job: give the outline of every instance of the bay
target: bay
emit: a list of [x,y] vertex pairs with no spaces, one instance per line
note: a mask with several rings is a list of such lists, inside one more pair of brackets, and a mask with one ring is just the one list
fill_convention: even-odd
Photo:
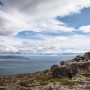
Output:
[[27,58],[30,58],[28,59],[9,59],[11,60],[7,59],[3,60],[4,59],[0,60],[0,75],[11,75],[18,74],[27,73],[31,73],[46,70],[44,69],[49,69],[52,65],[57,64],[61,63],[60,62],[60,61],[69,60],[73,59],[76,55],[33,55],[23,54],[25,55],[21,55]]

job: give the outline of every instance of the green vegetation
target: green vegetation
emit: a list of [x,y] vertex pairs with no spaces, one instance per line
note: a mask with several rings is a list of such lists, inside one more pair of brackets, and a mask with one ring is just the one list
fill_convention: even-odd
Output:
[[82,73],[80,74],[86,77],[90,77],[90,72],[83,72],[85,73]]
[[90,81],[90,78],[86,78],[86,81]]
[[[53,78],[46,76],[42,74],[35,74],[31,76],[30,75],[29,78],[34,78],[34,80],[30,80],[25,82],[25,81],[22,80],[22,81],[18,83],[18,85],[26,87],[34,87],[35,85],[34,84],[37,80],[38,84],[38,85],[45,86],[43,85],[48,85],[50,83],[54,83],[54,84],[58,82],[59,83],[62,85],[68,85],[72,86],[78,84],[79,82],[78,81],[74,81],[70,80],[67,78]],[[28,77],[27,77],[27,78],[28,78]]]
[[90,85],[85,87],[87,88],[86,89],[90,90]]
[[48,82],[46,81],[44,82],[40,82],[40,85],[43,86],[48,84]]
[[[24,75],[26,74],[21,75],[13,76],[8,79],[9,78],[1,78],[0,81],[0,86],[4,86],[8,83],[10,83],[15,84],[28,89],[29,88],[34,88],[36,86],[44,86],[50,84],[56,85],[59,84],[63,86],[64,85],[65,85],[71,88],[76,87],[79,83],[81,86],[82,81],[81,78],[84,77],[85,77],[85,81],[89,82],[90,80],[89,75],[90,77],[90,72],[85,72],[83,73],[75,75],[77,76],[71,79],[67,78],[59,78],[47,77],[49,76],[44,73],[38,73],[28,74]],[[87,87],[83,87],[88,90],[89,89],[90,90],[90,86],[85,86]],[[4,90],[4,88],[0,88],[0,90]],[[52,87],[50,87],[49,90],[52,90]],[[79,78],[78,80],[76,79]]]
[[24,87],[28,87],[29,85],[28,84],[30,83],[24,82],[19,82],[18,86],[19,85]]
[[65,80],[67,81],[62,81],[61,84],[64,85],[68,85],[73,86],[79,84],[79,82],[77,81]]

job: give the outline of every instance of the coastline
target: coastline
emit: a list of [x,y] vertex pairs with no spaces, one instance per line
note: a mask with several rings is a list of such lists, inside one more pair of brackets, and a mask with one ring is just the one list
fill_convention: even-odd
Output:
[[[78,74],[74,77],[72,79],[66,78],[56,78],[48,77],[46,72],[37,72],[35,73],[21,74],[15,75],[4,77],[0,77],[0,90],[90,90],[90,77],[86,76],[85,77],[83,72],[83,74]],[[90,73],[89,74],[90,76]]]
[[[90,68],[90,53],[85,53],[84,56],[80,56],[80,55],[77,56],[71,60],[67,61],[61,61],[59,65],[53,65],[50,69],[42,71],[40,71],[33,73],[28,73],[12,75],[4,76],[1,77],[0,75],[0,90],[90,90],[90,70],[89,72]],[[68,74],[69,76],[71,71],[72,77],[68,76]],[[73,71],[75,72],[77,73],[73,73]],[[76,67],[79,66],[79,68]],[[73,69],[72,67],[73,64]],[[60,71],[63,70],[62,72]],[[84,65],[84,69],[83,67]],[[80,72],[77,72],[78,71]]]

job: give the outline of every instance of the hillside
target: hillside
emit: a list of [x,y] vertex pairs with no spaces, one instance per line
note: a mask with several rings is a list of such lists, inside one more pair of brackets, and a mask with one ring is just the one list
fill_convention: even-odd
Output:
[[6,76],[4,76],[0,77],[0,90],[90,90],[90,52],[85,53],[83,56],[77,55],[74,59],[66,61],[61,61],[59,65],[54,65],[48,70],[43,71],[29,74],[24,74],[9,76],[4,77]]

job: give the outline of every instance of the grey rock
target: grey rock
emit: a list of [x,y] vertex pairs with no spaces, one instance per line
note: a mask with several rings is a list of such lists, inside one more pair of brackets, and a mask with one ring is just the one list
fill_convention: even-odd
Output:
[[85,58],[84,56],[77,55],[73,60],[78,62],[82,60],[82,61],[86,59]]
[[62,61],[61,60],[60,65],[53,65],[51,68],[51,73],[52,71],[51,76],[54,77],[62,77],[60,78],[65,77],[73,78],[71,77],[79,73],[87,71],[90,71],[90,59],[89,61],[90,57],[90,52],[89,52],[87,53],[86,53],[82,56],[79,55],[74,58],[74,59],[66,61]]
[[84,56],[86,60],[90,60],[90,52],[88,52],[84,54]]

